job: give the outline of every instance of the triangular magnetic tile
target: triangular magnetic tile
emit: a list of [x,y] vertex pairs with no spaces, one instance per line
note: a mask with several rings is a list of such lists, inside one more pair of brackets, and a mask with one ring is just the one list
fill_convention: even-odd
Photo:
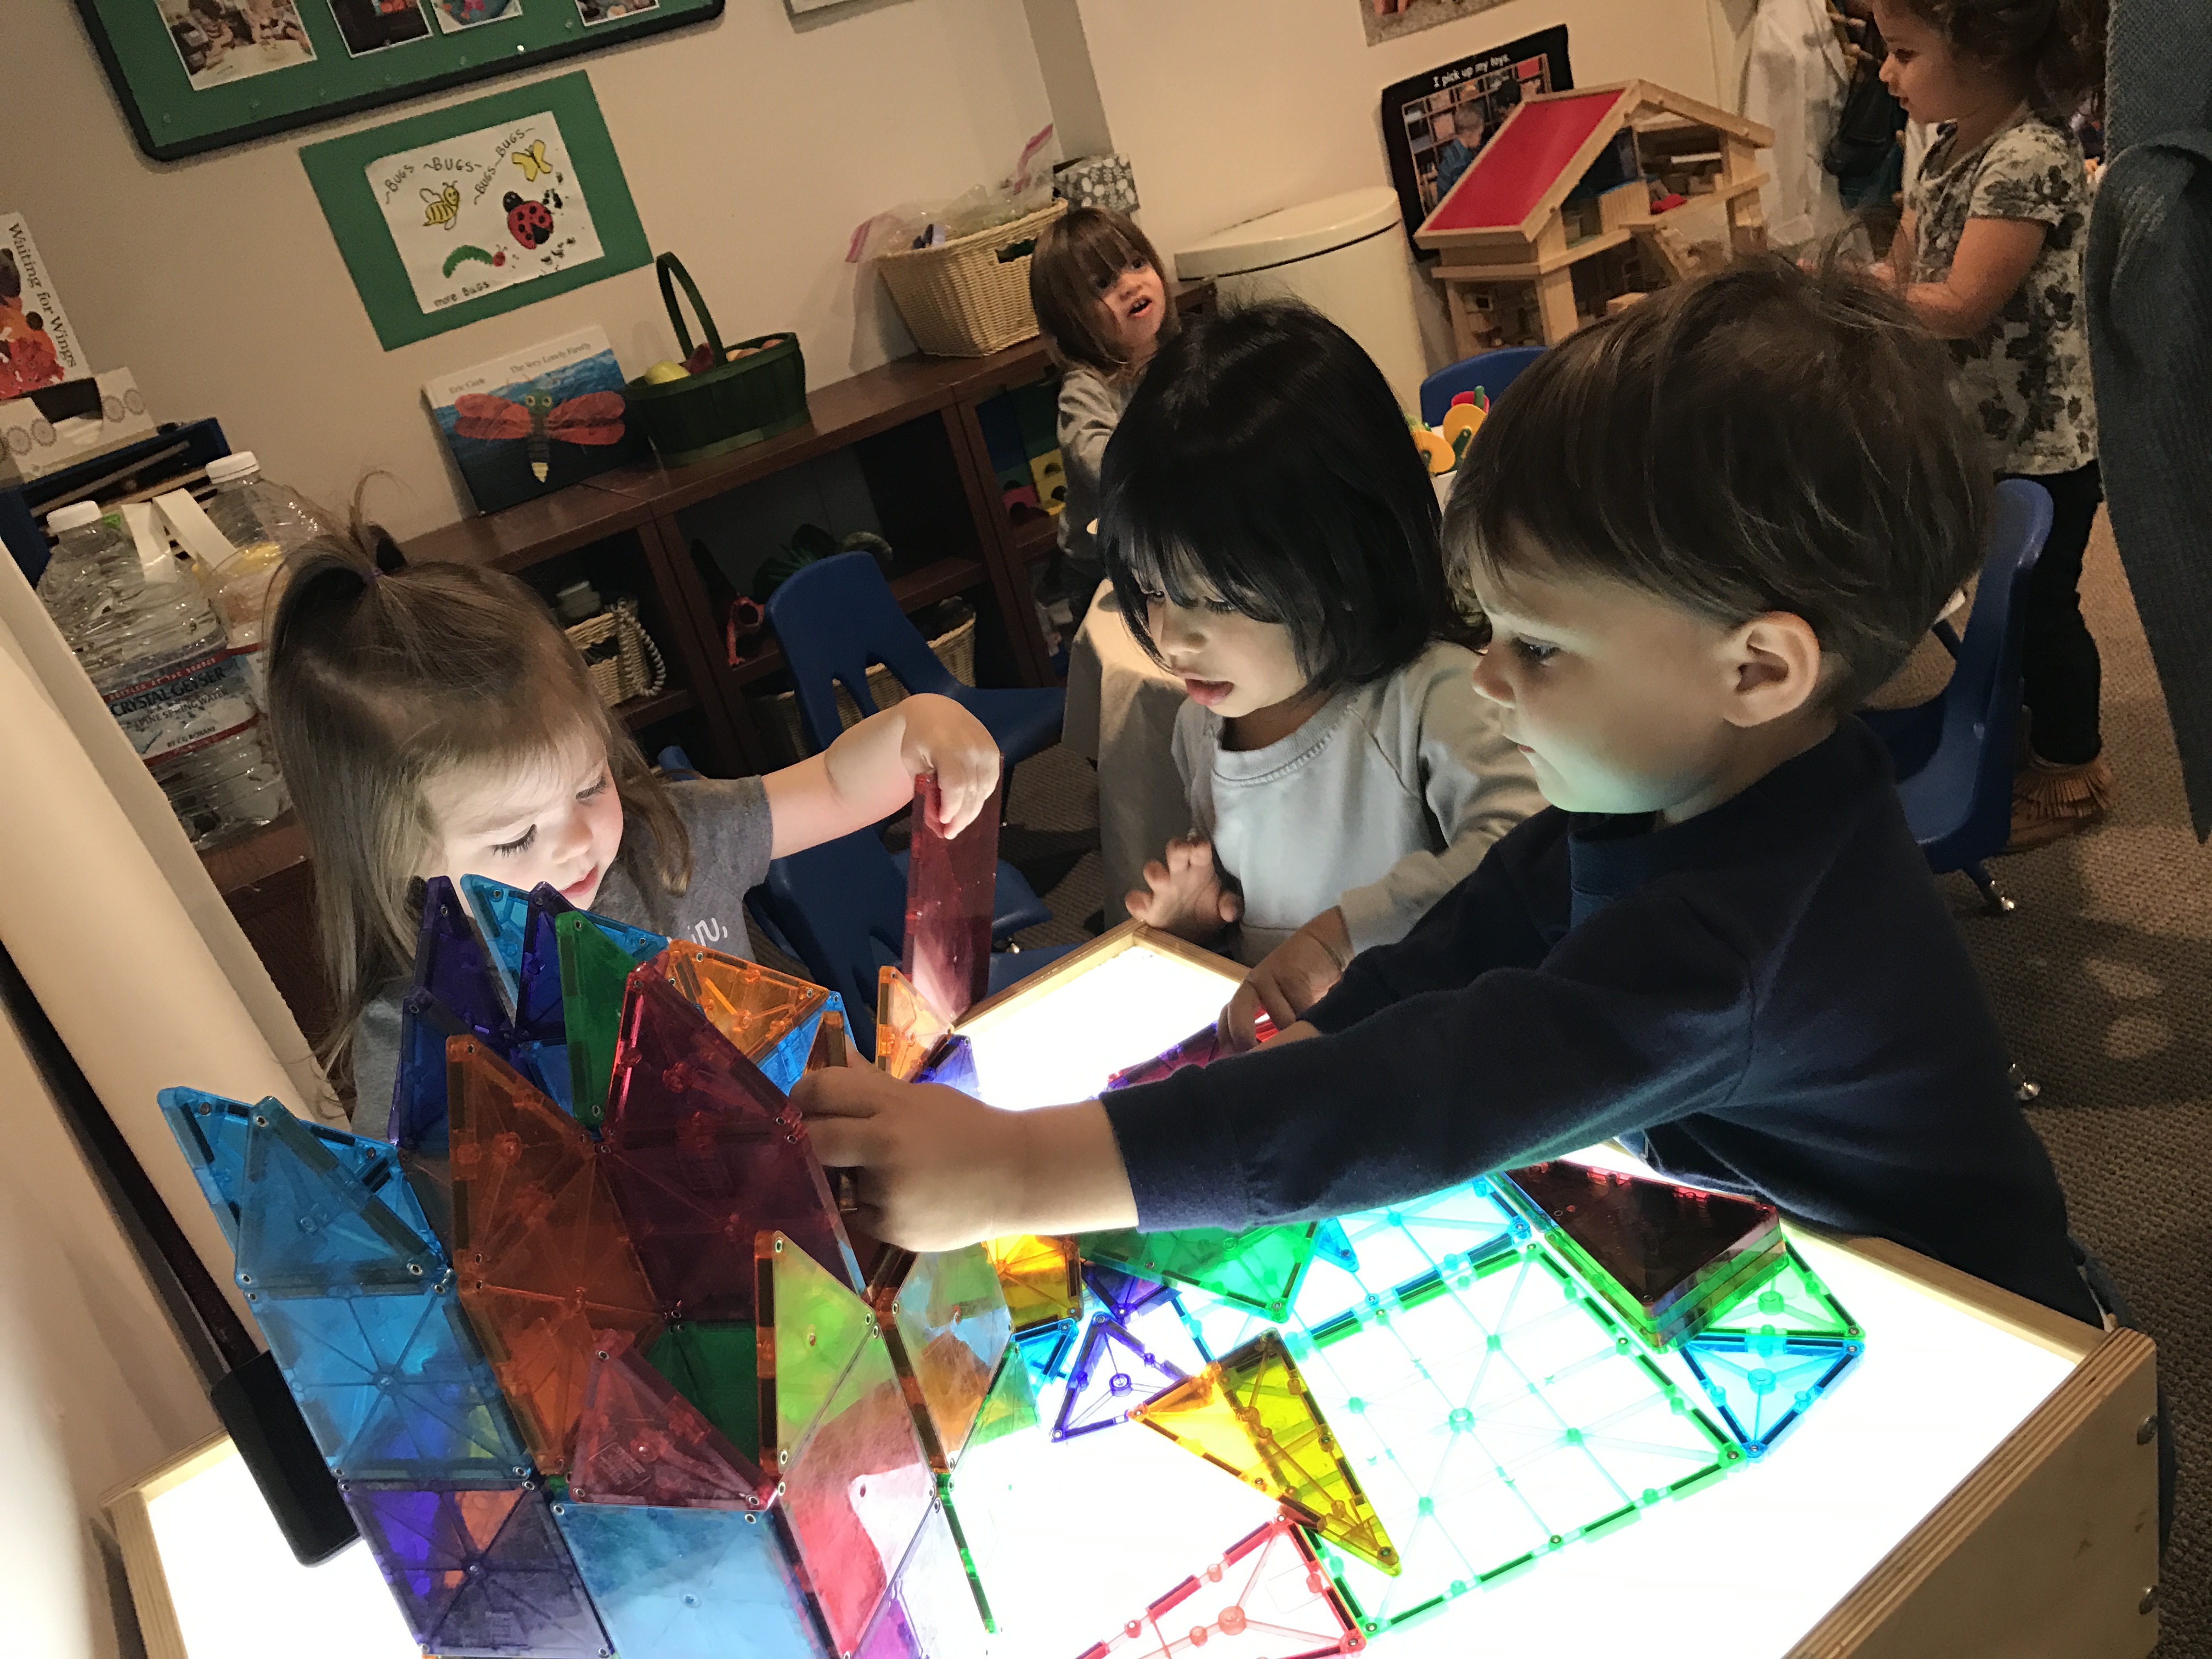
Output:
[[1313,1256],[1318,1223],[1269,1225],[1242,1231],[1203,1228],[1149,1232],[1122,1231],[1081,1235],[1079,1243],[1084,1258],[1118,1267],[1143,1276],[1190,1285],[1246,1307],[1275,1322],[1287,1317],[1302,1276]]
[[463,901],[472,918],[510,1005],[519,1008],[519,981],[528,914],[529,894],[479,874],[464,874],[457,884]]
[[240,1210],[236,1278],[254,1298],[335,1294],[412,1292],[436,1281],[443,1271],[444,1257],[432,1237],[407,1223],[362,1182],[307,1125],[272,1103],[254,1111],[248,1124]]
[[651,1366],[623,1332],[597,1333],[601,1346],[594,1352],[584,1393],[575,1453],[568,1474],[571,1492],[582,1503],[759,1510],[775,1497],[775,1486]]
[[1103,1315],[1091,1319],[1073,1367],[1052,1437],[1056,1442],[1115,1425],[1127,1419],[1131,1407],[1186,1380],[1184,1373],[1146,1351],[1121,1324]]
[[1698,1336],[1729,1334],[1825,1338],[1838,1340],[1858,1340],[1865,1333],[1791,1245],[1785,1245],[1784,1261],[1774,1270],[1698,1327]]
[[756,1456],[762,1442],[759,1431],[757,1336],[752,1324],[737,1322],[675,1321],[647,1352],[647,1360],[734,1446],[750,1457]]
[[1756,1335],[1699,1336],[1684,1344],[1680,1352],[1707,1396],[1753,1459],[1763,1457],[1774,1444],[1860,1358],[1863,1346],[1858,1342]]
[[572,912],[556,920],[566,1038],[568,1046],[572,1107],[577,1121],[592,1130],[599,1127],[620,1030],[629,977],[640,964],[606,937],[586,913]]
[[606,1097],[604,1130],[608,1138],[637,1144],[724,1126],[787,1133],[799,1127],[799,1115],[786,1097],[668,979],[641,972],[627,986]]
[[1081,1659],[1182,1659],[1213,1641],[1232,1653],[1257,1643],[1255,1650],[1285,1659],[1317,1659],[1360,1651],[1366,1644],[1364,1634],[1293,1520],[1279,1514],[1126,1623],[1112,1638],[1090,1650]]
[[987,1242],[983,1246],[1000,1279],[1015,1331],[1079,1316],[1082,1307],[1081,1264],[1073,1238],[1062,1236],[1012,1235]]
[[876,1044],[876,1067],[902,1081],[911,1081],[920,1073],[951,1029],[951,1018],[933,1006],[900,970],[887,965],[879,969]]
[[841,1378],[877,1328],[873,1315],[862,1297],[781,1235],[760,1238],[757,1245],[758,1326],[757,1364],[760,1389],[761,1468],[771,1474],[786,1466],[823,1411]]
[[1186,1382],[1128,1412],[1129,1421],[1141,1422],[1257,1489],[1279,1498],[1323,1538],[1386,1573],[1397,1571],[1397,1553],[1279,1334],[1270,1330]]
[[890,1270],[869,1293],[934,1468],[949,1468],[957,1459],[1012,1338],[1011,1320],[996,1273],[982,1248],[972,1245],[949,1251],[914,1255],[897,1252],[887,1260]]
[[980,1098],[980,1080],[971,1043],[967,1036],[955,1033],[942,1039],[914,1081],[945,1085]]
[[[714,1029],[787,1091],[799,1073],[812,1041],[812,1028],[828,1003],[829,993],[823,988],[687,941],[673,939],[660,960],[664,972],[679,993],[700,1009]],[[769,1064],[787,1043],[797,1048],[797,1063],[779,1062],[777,1068],[789,1075],[774,1076]]]
[[515,1025],[518,1040],[564,1044],[566,1036],[556,922],[560,915],[574,913],[574,908],[556,889],[542,883],[530,891],[526,906],[523,938],[518,968]]

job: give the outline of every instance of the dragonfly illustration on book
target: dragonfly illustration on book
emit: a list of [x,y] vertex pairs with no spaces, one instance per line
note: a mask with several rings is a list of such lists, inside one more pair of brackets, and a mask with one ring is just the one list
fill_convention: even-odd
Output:
[[551,392],[534,387],[524,392],[520,402],[494,394],[465,392],[454,399],[457,435],[483,441],[526,440],[531,471],[540,483],[547,482],[553,441],[580,445],[605,446],[619,443],[625,435],[625,402],[621,393],[611,391],[592,392],[556,404]]

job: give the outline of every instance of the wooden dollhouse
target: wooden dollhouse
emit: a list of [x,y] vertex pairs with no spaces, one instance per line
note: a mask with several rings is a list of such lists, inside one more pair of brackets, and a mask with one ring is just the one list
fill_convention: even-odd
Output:
[[1417,233],[1417,243],[1442,255],[1432,274],[1443,286],[1460,356],[1506,344],[1553,344],[1634,295],[1696,273],[1698,259],[1692,240],[1669,216],[1696,203],[1721,204],[1734,252],[1758,252],[1766,246],[1757,151],[1773,142],[1770,128],[1645,82],[1530,96],[1517,106]]

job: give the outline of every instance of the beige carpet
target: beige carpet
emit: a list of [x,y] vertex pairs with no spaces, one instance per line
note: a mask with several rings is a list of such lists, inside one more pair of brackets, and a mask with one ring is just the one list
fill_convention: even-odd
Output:
[[[2031,1116],[2050,1148],[2069,1197],[2075,1231],[2106,1260],[2160,1348],[2160,1367],[2176,1424],[2183,1472],[2176,1535],[2164,1578],[2160,1659],[2212,1659],[2212,851],[2197,846],[2188,826],[2176,754],[2140,625],[2107,531],[2101,523],[2086,562],[2084,602],[2104,656],[2104,732],[2121,791],[2112,819],[2072,841],[1998,862],[1996,873],[2020,908],[2008,917],[1987,916],[1965,876],[1942,878],[2018,1059],[2044,1089]],[[1096,779],[1082,761],[1058,749],[1024,763],[1014,780],[1010,823],[1050,833],[1096,824]],[[1048,895],[1055,920],[1020,936],[1024,946],[1074,940],[1101,899],[1096,854],[1082,859]],[[1941,685],[1949,659],[1932,644],[1881,701],[1914,702]]]

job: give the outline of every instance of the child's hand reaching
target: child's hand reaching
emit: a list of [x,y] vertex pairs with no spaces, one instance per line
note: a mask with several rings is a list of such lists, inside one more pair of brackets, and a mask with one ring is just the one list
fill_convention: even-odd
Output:
[[934,772],[939,785],[939,830],[956,836],[973,822],[998,786],[1001,757],[990,732],[960,704],[943,696],[919,693],[853,726],[840,735],[824,752],[763,777],[773,824],[771,857],[784,857],[882,821],[913,799],[915,776]]
[[1002,1112],[947,1086],[901,1083],[873,1069],[823,1068],[800,1079],[791,1097],[806,1117],[816,1152],[826,1169],[857,1169],[860,1206],[850,1218],[874,1237],[910,1250],[939,1250],[1024,1231],[1057,1234],[1135,1225],[1137,1210],[1105,1109],[1095,1101],[1022,1113]]
[[1242,915],[1242,897],[1223,885],[1209,841],[1197,836],[1170,842],[1162,860],[1148,863],[1141,872],[1148,886],[1127,894],[1124,906],[1134,920],[1195,943],[1210,939]]
[[1297,1030],[1302,1036],[1316,1034],[1300,1017],[1336,985],[1353,952],[1341,910],[1333,908],[1310,921],[1255,967],[1224,1010],[1218,1026],[1229,1048],[1240,1053],[1255,1047],[1255,1018],[1262,1008],[1284,1036]]

